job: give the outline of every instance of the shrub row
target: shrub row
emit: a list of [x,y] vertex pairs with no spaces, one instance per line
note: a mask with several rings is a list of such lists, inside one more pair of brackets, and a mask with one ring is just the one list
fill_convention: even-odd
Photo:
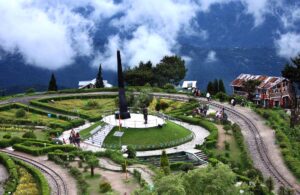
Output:
[[86,181],[83,176],[83,175],[80,171],[80,170],[74,167],[72,167],[69,169],[69,173],[76,179],[78,185],[77,186],[79,187],[80,193],[77,194],[88,195],[87,191],[88,187],[88,185]]
[[67,153],[55,151],[53,152],[48,152],[48,159],[54,161],[55,161],[56,157],[58,157],[64,161],[74,161],[75,157],[75,155],[70,153]]
[[41,172],[41,171],[26,163],[22,161],[18,160],[14,160],[16,163],[17,164],[25,168],[34,178],[38,185],[39,190],[41,195],[50,195],[50,188],[48,183],[46,179],[42,173]]
[[9,177],[5,184],[4,188],[5,190],[4,195],[8,195],[13,193],[14,192],[15,192],[18,182],[19,178],[16,166],[14,161],[7,155],[3,153],[0,153],[0,164],[3,164],[6,168],[9,174]]
[[56,150],[61,150],[65,152],[69,152],[75,150],[77,150],[77,148],[72,145],[52,145],[44,147],[35,147],[27,146],[21,143],[19,144],[17,144],[13,145],[13,148],[18,151],[30,154],[36,156],[42,155],[48,153],[48,152],[52,152]]
[[49,94],[55,94],[53,93],[57,94],[70,93],[82,93],[99,92],[117,92],[118,90],[118,88],[117,87],[113,87],[111,88],[101,88],[85,89],[66,89],[53,92],[46,92]]
[[86,114],[80,113],[75,112],[66,110],[61,108],[56,108],[51,106],[46,103],[38,101],[33,100],[29,103],[40,108],[41,108],[49,110],[56,112],[58,112],[67,115],[75,116],[79,116],[81,118],[89,120],[90,122],[97,121],[101,120],[103,118],[100,116],[96,116],[98,117],[92,116],[90,116]]
[[232,129],[233,135],[237,144],[237,145],[241,151],[241,158],[245,169],[248,169],[253,168],[253,162],[248,153],[248,151],[246,147],[244,142],[244,138],[241,132],[241,128],[237,124],[233,124],[232,127]]

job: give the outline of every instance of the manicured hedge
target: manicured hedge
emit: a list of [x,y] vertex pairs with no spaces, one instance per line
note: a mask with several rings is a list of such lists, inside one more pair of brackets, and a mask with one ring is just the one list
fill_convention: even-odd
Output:
[[48,159],[54,161],[56,157],[58,157],[63,160],[66,161],[73,161],[75,159],[75,155],[70,153],[66,153],[54,151],[55,152],[48,152]]
[[3,153],[0,153],[0,163],[4,165],[6,168],[9,174],[9,177],[5,184],[4,188],[5,190],[4,195],[8,195],[14,193],[18,184],[19,178],[16,166],[14,161],[7,155]]
[[80,170],[74,167],[73,167],[69,169],[69,173],[76,179],[78,185],[77,186],[80,191],[78,194],[87,195],[88,195],[88,191],[87,191],[89,186],[87,182],[86,183],[86,179],[83,176],[83,175]]
[[25,168],[34,178],[38,185],[39,191],[40,191],[40,195],[50,195],[50,188],[48,183],[46,179],[42,173],[41,172],[41,171],[34,167],[22,161],[18,160],[15,159],[14,161],[19,165]]
[[52,152],[56,150],[61,150],[65,152],[69,152],[75,150],[77,150],[77,148],[72,145],[49,145],[45,147],[34,147],[28,146],[24,144],[20,143],[21,144],[17,144],[13,145],[13,148],[18,151],[30,154],[36,156],[43,155],[49,152]]
[[73,120],[65,116],[55,114],[47,112],[43,110],[35,108],[29,107],[28,107],[25,105],[17,103],[13,104],[11,104],[3,106],[0,107],[0,111],[8,110],[14,108],[22,108],[30,112],[46,116],[48,116],[50,113],[52,118],[57,118],[66,121],[70,122],[70,125],[67,125],[58,123],[48,122],[50,123],[36,122],[32,122],[31,120],[25,119],[10,119],[4,118],[0,116],[0,123],[12,123],[20,125],[28,125],[43,126],[47,126],[51,128],[61,128],[65,130],[68,129],[82,125],[85,123],[83,119],[73,119]]

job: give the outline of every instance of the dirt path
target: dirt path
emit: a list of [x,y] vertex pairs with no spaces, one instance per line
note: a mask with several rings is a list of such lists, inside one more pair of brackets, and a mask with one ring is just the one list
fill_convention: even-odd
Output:
[[9,176],[7,171],[5,167],[1,164],[0,165],[0,194],[3,194],[4,192],[3,186],[4,188],[4,183]]
[[224,141],[228,140],[226,138],[225,132],[222,125],[219,125],[215,124],[215,125],[218,129],[218,138],[217,147],[220,149],[224,149],[225,145],[224,147]]

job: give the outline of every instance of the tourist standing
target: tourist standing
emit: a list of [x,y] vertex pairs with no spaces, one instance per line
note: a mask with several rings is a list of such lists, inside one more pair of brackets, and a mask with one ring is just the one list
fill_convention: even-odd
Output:
[[210,101],[211,97],[209,92],[208,91],[206,95],[207,101]]
[[80,134],[77,132],[75,136],[75,142],[79,148],[80,146]]

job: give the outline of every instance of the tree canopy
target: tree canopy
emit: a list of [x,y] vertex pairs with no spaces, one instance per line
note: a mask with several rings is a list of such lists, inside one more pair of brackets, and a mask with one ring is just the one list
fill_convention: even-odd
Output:
[[223,80],[221,79],[217,80],[219,79],[214,79],[214,81],[209,81],[209,82],[207,86],[207,93],[208,91],[211,95],[215,95],[220,92],[226,93],[226,92]]
[[181,80],[184,79],[187,70],[185,67],[185,62],[178,56],[166,56],[155,66],[149,61],[146,63],[142,62],[136,67],[127,69],[124,73],[125,75],[125,80],[128,85],[135,86],[143,86],[148,83],[152,85],[156,85],[161,87],[169,83],[173,84],[178,85]]
[[253,97],[253,93],[254,93],[256,88],[261,82],[258,80],[246,80],[248,81],[244,81],[242,85],[243,85],[244,91],[247,92],[248,96],[248,98],[250,101]]

